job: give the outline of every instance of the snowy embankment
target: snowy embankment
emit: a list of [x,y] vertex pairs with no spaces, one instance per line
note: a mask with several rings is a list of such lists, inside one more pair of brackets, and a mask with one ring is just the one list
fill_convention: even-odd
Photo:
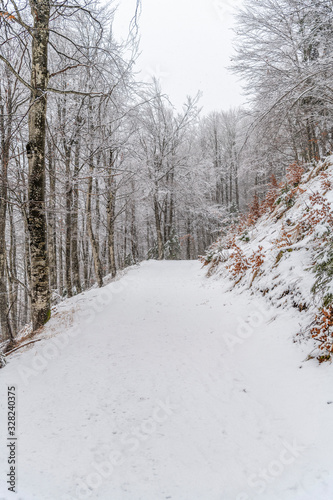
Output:
[[[333,373],[329,365],[305,361],[307,347],[290,342],[299,323],[295,312],[268,306],[265,298],[226,290],[230,283],[206,279],[198,262],[149,262],[132,270],[120,280],[100,289],[93,289],[63,303],[40,336],[43,340],[11,355],[7,366],[0,371],[1,408],[0,499],[43,500],[75,500],[85,499],[114,500],[281,500],[331,500],[333,496],[333,437],[330,429],[333,416]],[[7,386],[16,386],[18,405],[17,494],[7,491],[6,406]]]
[[333,349],[333,244],[333,155],[301,175],[303,168],[295,164],[290,166],[285,183],[279,186],[273,186],[261,206],[252,206],[249,215],[211,246],[202,260],[207,267],[207,275],[232,281],[231,285],[241,290],[247,289],[255,295],[265,296],[267,301],[279,309],[297,311],[299,326],[295,330],[295,340],[307,342],[309,357],[316,357],[320,362],[330,360]]

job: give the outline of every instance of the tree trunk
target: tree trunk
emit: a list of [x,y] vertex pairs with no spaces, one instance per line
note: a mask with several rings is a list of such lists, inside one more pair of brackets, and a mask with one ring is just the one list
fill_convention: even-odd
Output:
[[115,248],[115,208],[116,190],[115,179],[113,173],[113,165],[114,161],[113,157],[113,153],[114,152],[110,151],[110,162],[108,175],[107,180],[107,224],[108,238],[109,260],[109,271],[114,278],[117,271],[116,265]]
[[158,259],[161,260],[164,258],[163,238],[161,226],[161,222],[159,206],[156,194],[154,196],[154,207],[155,223],[157,236],[158,254]]
[[14,337],[17,333],[18,329],[17,313],[18,303],[18,292],[17,269],[17,248],[15,227],[13,209],[11,205],[9,205],[8,210],[9,215],[10,229],[10,241],[9,264],[8,268],[9,296],[9,302],[11,322],[11,327]]
[[187,260],[190,260],[191,258],[191,223],[189,217],[187,220],[187,224],[186,228],[187,232],[187,239],[186,252],[186,256]]
[[79,167],[79,156],[80,146],[79,142],[77,142],[75,150],[74,168],[73,191],[73,202],[72,225],[72,245],[71,249],[72,263],[72,282],[76,294],[81,293],[82,290],[80,276],[80,267],[78,253],[78,221],[79,199],[78,183]]
[[63,268],[64,270],[63,261],[63,233],[64,229],[63,220],[61,219],[59,227],[58,251],[58,287],[59,293],[62,297],[63,294],[64,288],[64,275]]
[[48,223],[48,242],[50,277],[50,285],[53,289],[57,288],[57,249],[56,226],[56,219],[55,215],[56,211],[56,178],[55,167],[53,159],[53,153],[50,142],[48,148],[48,156],[49,178],[49,200]]
[[30,242],[28,226],[28,217],[25,209],[23,203],[21,208],[24,225],[24,236],[25,234],[24,243],[24,252],[25,282],[26,286],[25,291],[25,307],[26,309],[25,314],[26,318],[25,322],[30,321],[31,317],[31,267],[30,246]]
[[50,316],[50,303],[49,272],[47,250],[45,204],[45,140],[47,97],[46,91],[48,82],[48,50],[49,28],[50,4],[48,0],[30,0],[31,11],[34,19],[34,26],[32,42],[31,65],[31,96],[28,121],[29,125],[29,142],[26,146],[29,160],[29,185],[28,194],[29,208],[28,223],[30,235],[31,255],[31,301],[33,330],[37,329],[46,323]]
[[81,243],[83,262],[83,272],[84,288],[88,288],[90,283],[89,282],[89,250],[87,234],[86,226],[86,222],[84,218],[84,214],[83,213],[82,222],[82,234]]
[[236,151],[235,153],[235,157],[234,161],[235,169],[235,191],[236,205],[238,211],[240,202],[239,197],[239,190],[238,171],[238,159]]
[[133,198],[131,202],[131,246],[132,252],[133,262],[136,263],[138,259],[138,239],[137,235],[136,216],[136,210],[134,198],[135,187],[134,182],[133,180],[131,185],[132,189],[132,194]]
[[98,242],[95,237],[93,230],[92,223],[92,208],[91,203],[93,183],[93,176],[92,178],[93,171],[93,167],[91,164],[90,169],[90,176],[88,180],[87,199],[86,211],[87,213],[87,228],[92,250],[94,265],[95,274],[97,282],[99,287],[103,287],[103,277],[102,268],[99,255],[99,249]]
[[[0,122],[1,144],[1,173],[0,196],[0,320],[2,336],[2,340],[6,341],[11,338],[11,330],[8,315],[8,295],[6,273],[6,224],[7,202],[8,178],[8,169],[11,131],[11,122],[12,116],[11,109],[11,88],[9,85],[8,92],[7,110],[4,109],[3,98],[0,94]],[[8,112],[8,118],[7,127],[5,124],[4,117]]]
[[65,243],[65,280],[67,292],[67,297],[69,298],[73,296],[72,289],[71,264],[72,224],[71,209],[72,211],[72,185],[70,175],[70,161],[71,151],[69,147],[66,147],[65,152],[66,174],[65,192],[66,206],[66,211],[65,224],[66,228]]

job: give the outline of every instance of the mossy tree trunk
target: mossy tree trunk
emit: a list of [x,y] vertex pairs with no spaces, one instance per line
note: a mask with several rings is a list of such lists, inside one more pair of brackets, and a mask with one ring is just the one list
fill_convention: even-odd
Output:
[[49,0],[30,0],[31,12],[34,20],[31,59],[31,95],[28,120],[29,128],[29,142],[26,146],[29,160],[29,176],[28,199],[29,204],[28,223],[30,238],[31,260],[31,300],[33,329],[35,330],[45,324],[50,315],[50,302],[49,271],[47,249],[46,216],[45,211],[45,140],[47,101],[48,69],[48,49],[50,6]]

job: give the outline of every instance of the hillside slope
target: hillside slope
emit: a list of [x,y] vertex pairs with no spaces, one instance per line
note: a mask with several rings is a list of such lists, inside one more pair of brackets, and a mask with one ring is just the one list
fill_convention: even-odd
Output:
[[288,172],[286,182],[279,186],[273,182],[265,200],[261,205],[255,200],[248,215],[243,218],[239,224],[228,229],[208,250],[202,261],[208,267],[207,275],[230,279],[237,289],[249,289],[252,293],[263,295],[273,306],[286,310],[295,309],[298,313],[299,328],[295,332],[295,340],[302,340],[308,342],[310,356],[316,357],[320,361],[330,360],[333,349],[333,280],[333,157],[331,156],[303,174],[301,166],[291,165]]
[[[303,362],[307,348],[290,342],[299,321],[292,311],[276,310],[263,298],[227,290],[229,283],[206,279],[198,262],[160,262],[150,261],[132,270],[119,281],[84,293],[61,304],[57,312],[39,336],[41,340],[9,356],[9,363],[0,373],[1,408],[0,413],[0,499],[41,500],[166,500],[252,500],[263,497],[267,500],[331,500],[333,496],[333,436],[329,431],[332,420],[333,373],[328,364],[318,366],[312,362]],[[7,491],[6,413],[7,387],[16,385],[18,408],[18,495]]]

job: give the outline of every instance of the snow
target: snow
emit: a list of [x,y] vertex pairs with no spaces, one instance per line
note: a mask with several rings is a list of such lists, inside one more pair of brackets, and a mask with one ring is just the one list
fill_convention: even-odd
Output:
[[[258,296],[265,296],[267,303],[278,309],[289,310],[288,315],[291,309],[299,310],[298,318],[299,326],[296,332],[308,345],[308,355],[319,358],[328,352],[319,349],[319,341],[311,337],[311,329],[320,310],[323,306],[325,294],[331,293],[332,286],[329,282],[320,289],[316,287],[316,293],[313,292],[317,279],[314,266],[324,258],[320,254],[327,254],[331,247],[332,224],[324,215],[315,223],[306,222],[309,213],[312,209],[316,209],[321,206],[314,203],[311,196],[318,193],[328,204],[333,202],[333,190],[323,186],[323,179],[333,185],[333,156],[329,156],[303,175],[302,180],[297,189],[293,188],[294,192],[294,202],[286,205],[284,198],[290,195],[291,191],[278,196],[274,209],[263,214],[257,221],[238,234],[234,233],[236,243],[243,255],[249,260],[261,246],[265,257],[261,268],[255,274],[252,266],[248,267],[243,276],[237,275],[235,279],[230,272],[230,257],[234,251],[230,248],[230,234],[221,236],[207,251],[207,275],[211,274],[214,278],[230,281],[230,285],[240,290],[245,289]],[[281,242],[281,237],[288,232],[288,241]],[[327,205],[328,211],[333,209]],[[302,228],[301,222],[305,223]]]
[[[333,496],[333,436],[331,430],[333,414],[333,373],[330,364],[305,361],[309,346],[292,341],[299,328],[299,311],[277,308],[246,290],[230,289],[230,280],[206,279],[198,261],[149,261],[133,268],[117,282],[110,283],[102,289],[93,289],[62,303],[40,336],[43,340],[11,355],[5,368],[0,371],[1,408],[0,499],[41,500],[79,500],[83,499],[122,500],[296,500],[331,500]],[[5,476],[8,470],[6,446],[6,410],[7,386],[17,386],[18,400],[18,494],[6,491]]]

